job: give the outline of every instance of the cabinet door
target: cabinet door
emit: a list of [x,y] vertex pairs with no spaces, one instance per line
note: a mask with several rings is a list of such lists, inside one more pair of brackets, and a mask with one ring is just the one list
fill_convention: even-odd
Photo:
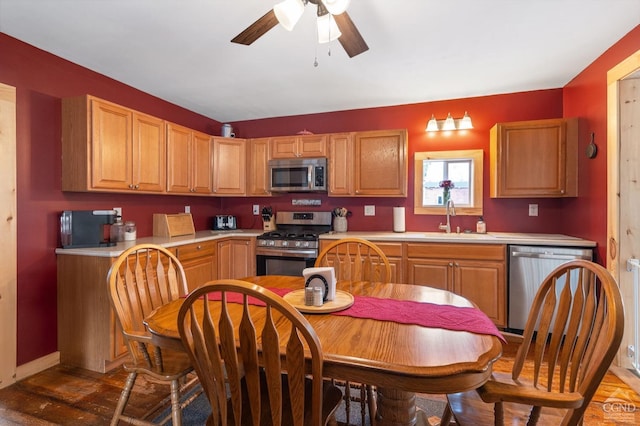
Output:
[[169,192],[184,193],[191,193],[191,172],[190,165],[193,154],[191,152],[191,130],[168,122],[167,127],[167,162],[167,189]]
[[247,151],[248,155],[247,180],[247,195],[252,196],[267,196],[271,195],[269,189],[270,185],[269,180],[268,164],[269,156],[269,138],[260,138],[258,139],[252,139],[248,141]]
[[147,115],[135,112],[133,115],[133,176],[132,180],[134,187],[133,189],[144,191],[163,192],[166,186],[166,158],[165,125],[163,120]]
[[255,239],[249,238],[238,238],[219,241],[217,250],[218,258],[218,266],[217,271],[218,275],[218,279],[240,279],[249,276],[255,275],[256,271],[255,246]]
[[311,158],[316,157],[325,157],[327,152],[327,139],[326,135],[308,135],[304,136],[300,136],[298,139],[298,157],[307,157]]
[[211,194],[213,189],[212,182],[212,156],[213,152],[211,136],[203,133],[193,132],[192,137],[192,192],[200,194]]
[[407,160],[407,130],[391,131],[357,132],[354,137],[355,151],[355,171],[354,190],[356,196],[400,196],[405,197],[407,193],[408,165]]
[[462,296],[473,302],[498,326],[506,326],[506,276],[504,263],[497,262],[477,261],[468,261],[454,261],[454,269],[453,292]]
[[491,165],[490,182],[490,197],[558,197],[577,196],[577,151],[578,123],[577,119],[552,119],[498,124],[490,130],[490,161]]
[[189,292],[197,288],[207,282],[216,278],[216,241],[208,241],[199,243],[187,244],[176,248],[175,253],[183,266],[187,282]]
[[92,177],[91,188],[102,189],[129,190],[132,184],[132,111],[126,108],[92,99],[91,103],[92,139],[92,153],[91,157],[92,167]]
[[328,157],[329,165],[329,196],[347,196],[353,194],[353,173],[354,167],[353,138],[352,134],[345,133],[343,134],[332,134],[329,138],[329,153]]
[[440,289],[450,291],[452,290],[452,284],[453,262],[449,260],[433,259],[410,259],[407,260],[407,283],[426,286]]
[[397,243],[373,241],[383,252],[387,257],[391,265],[391,276],[389,281],[395,283],[405,283],[404,277],[403,244],[401,243]]
[[297,137],[293,136],[287,137],[279,137],[271,138],[270,142],[271,158],[275,159],[282,158],[294,158],[298,156],[298,152]]
[[225,138],[213,138],[214,149],[213,156],[214,160],[213,167],[213,192],[217,195],[246,195],[246,141],[243,139]]

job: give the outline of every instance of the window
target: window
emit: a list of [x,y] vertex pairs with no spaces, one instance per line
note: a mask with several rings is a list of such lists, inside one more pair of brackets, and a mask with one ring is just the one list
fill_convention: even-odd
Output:
[[447,181],[451,183],[449,195],[455,206],[456,214],[463,215],[482,215],[482,208],[483,150],[462,150],[456,151],[415,152],[414,214],[443,214],[444,208],[444,186],[448,185]]

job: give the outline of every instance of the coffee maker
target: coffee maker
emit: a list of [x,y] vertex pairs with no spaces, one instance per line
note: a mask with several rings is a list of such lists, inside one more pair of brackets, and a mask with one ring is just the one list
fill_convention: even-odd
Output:
[[272,207],[268,206],[267,207],[263,207],[262,212],[263,227],[263,231],[267,232],[276,231],[275,216]]
[[116,242],[110,242],[110,229],[115,220],[117,213],[115,210],[74,210],[72,211],[63,211],[60,218],[60,229],[62,248],[69,248],[100,247],[115,246]]

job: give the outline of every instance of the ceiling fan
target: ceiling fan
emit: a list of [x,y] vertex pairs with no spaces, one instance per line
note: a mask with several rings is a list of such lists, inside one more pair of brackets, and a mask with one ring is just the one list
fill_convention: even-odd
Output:
[[351,0],[285,0],[276,5],[268,12],[231,40],[231,42],[247,45],[251,44],[279,23],[290,32],[302,15],[306,4],[311,3],[317,6],[318,24],[318,39],[321,44],[337,39],[350,58],[367,51],[369,48],[346,11]]

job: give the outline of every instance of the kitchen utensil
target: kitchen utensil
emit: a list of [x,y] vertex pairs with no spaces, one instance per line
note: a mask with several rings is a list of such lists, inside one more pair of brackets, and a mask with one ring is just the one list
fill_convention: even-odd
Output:
[[587,145],[586,150],[586,156],[591,159],[595,157],[597,154],[597,147],[595,143],[594,142],[594,134],[592,131],[591,135],[591,139],[589,144]]

